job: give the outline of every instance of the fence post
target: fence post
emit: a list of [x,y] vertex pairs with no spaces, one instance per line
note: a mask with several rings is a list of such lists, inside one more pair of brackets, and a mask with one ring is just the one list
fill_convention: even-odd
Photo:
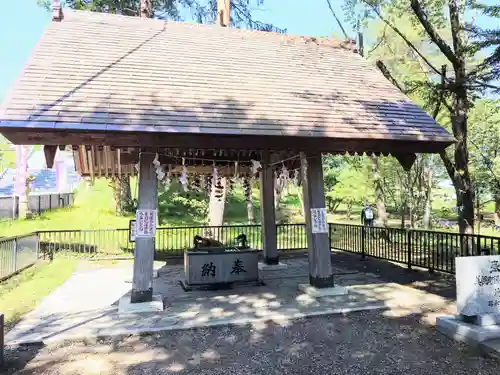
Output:
[[15,272],[17,271],[17,239],[16,237],[13,241],[13,251],[12,267],[13,267],[12,271]]
[[4,318],[4,314],[2,313],[0,313],[0,367],[1,369],[4,365],[4,338],[5,330],[4,325],[5,323]]
[[328,225],[328,230],[329,246],[331,252],[332,249],[332,225],[334,224],[330,223]]
[[40,258],[40,233],[38,232],[36,232],[36,254],[37,262]]
[[410,271],[412,268],[412,255],[411,257],[412,251],[412,234],[411,230],[407,230],[407,267]]
[[366,232],[366,231],[364,224],[361,228],[361,250],[362,260],[365,260],[366,258],[365,248]]

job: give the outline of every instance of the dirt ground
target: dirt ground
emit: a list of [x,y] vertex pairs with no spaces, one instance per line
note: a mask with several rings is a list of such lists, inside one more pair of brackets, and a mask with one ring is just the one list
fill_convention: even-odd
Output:
[[479,374],[483,375],[500,373],[500,363],[490,359],[484,358],[470,348],[452,341],[435,330],[422,315],[388,316],[387,312],[373,311],[346,315],[327,316],[299,320],[287,326],[279,326],[271,323],[250,327],[223,327],[170,332],[152,335],[107,339],[92,343],[79,342],[44,348],[31,347],[9,348],[6,354],[9,374],[85,375],[108,374],[124,375],[175,374],[243,374],[312,374],[316,375],[329,374],[403,374],[407,375],[426,374]]

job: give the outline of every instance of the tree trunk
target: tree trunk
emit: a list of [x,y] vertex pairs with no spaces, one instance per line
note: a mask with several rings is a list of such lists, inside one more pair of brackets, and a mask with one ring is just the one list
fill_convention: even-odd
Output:
[[131,191],[130,181],[130,177],[128,176],[124,176],[120,178],[120,189],[121,207],[123,212],[131,212],[133,208],[133,203]]
[[467,94],[465,88],[457,90],[455,101],[454,110],[452,119],[452,123],[457,139],[454,156],[455,160],[455,187],[457,198],[457,203],[459,227],[460,233],[472,234],[474,231],[474,194],[471,185],[471,181],[468,166],[468,160],[469,158],[467,146]]
[[409,206],[409,212],[410,228],[414,229],[415,227],[415,216],[413,205],[413,203],[410,203]]
[[479,191],[477,191],[475,192],[476,202],[476,211],[477,229],[477,234],[479,234],[480,236],[481,224],[481,215],[480,198]]
[[378,217],[378,221],[381,222],[384,227],[387,227],[388,223],[388,217],[386,209],[385,200],[380,172],[378,162],[377,156],[373,154],[371,157],[372,164],[373,184],[374,182],[376,204]]
[[495,225],[500,225],[500,194],[498,193],[494,195],[495,205],[495,210],[494,215]]
[[116,177],[112,177],[111,181],[111,185],[113,190],[113,195],[115,203],[115,213],[117,216],[121,216],[122,212],[121,207],[122,209],[121,200],[121,189],[120,178]]
[[299,187],[297,190],[297,194],[299,202],[299,207],[300,213],[303,217],[304,215],[304,202],[302,194],[302,189]]
[[250,194],[250,196],[246,201],[247,214],[248,220],[248,224],[255,224],[256,222],[255,218],[255,214],[253,202],[253,198]]
[[283,190],[283,187],[279,186],[278,181],[279,180],[275,179],[274,190],[274,199],[275,213],[276,217],[280,217],[280,203]]
[[[209,208],[208,217],[209,226],[214,226],[219,227],[223,225],[227,187],[227,178],[220,178],[220,183],[222,187],[222,197],[216,197],[216,191],[215,186],[216,182],[213,183],[210,196]],[[219,235],[219,231],[216,230],[213,234],[212,232],[213,238],[218,239]]]
[[[460,233],[470,234],[474,234],[474,193],[472,189],[468,165],[469,157],[467,143],[467,119],[468,103],[466,63],[465,60],[467,52],[464,47],[463,36],[463,24],[460,19],[461,13],[461,8],[458,0],[449,1],[450,22],[455,56],[452,60],[455,76],[455,86],[452,119],[451,119],[453,131],[456,141],[454,157],[455,161],[455,176],[454,180],[457,197],[457,203],[459,227]],[[473,251],[472,239],[470,236],[467,242],[466,251],[466,255],[471,255]]]
[[424,210],[423,223],[424,229],[429,230],[431,227],[432,205],[432,171],[431,160],[430,157],[424,167],[424,171],[425,195],[425,205]]
[[18,205],[19,218],[20,218],[24,219],[28,217],[29,209],[29,201],[30,187],[30,183],[28,179],[27,178],[24,194],[20,195],[19,198],[19,207]]
[[132,211],[133,207],[133,203],[131,194],[130,181],[130,177],[126,176],[121,177],[112,177],[111,182],[111,186],[113,190],[113,195],[115,202],[115,212],[117,216],[125,215]]
[[350,220],[351,216],[352,207],[352,203],[347,203],[347,219]]

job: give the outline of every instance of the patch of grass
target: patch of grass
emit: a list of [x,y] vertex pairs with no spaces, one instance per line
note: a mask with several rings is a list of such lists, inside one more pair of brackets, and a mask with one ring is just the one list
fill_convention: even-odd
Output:
[[19,274],[5,281],[0,284],[0,311],[5,314],[5,322],[7,331],[20,320],[21,316],[35,308],[41,301],[46,296],[59,286],[68,278],[71,276],[75,268],[75,260],[71,259],[60,258],[50,262],[41,262],[23,271]]
[[11,220],[0,223],[0,236],[13,236],[43,230],[61,230],[84,229],[104,229],[127,228],[130,220],[133,216],[124,217],[116,216],[112,190],[107,181],[103,179],[97,179],[93,187],[88,189],[83,183],[78,189],[73,207],[64,208],[48,212],[43,213],[39,216],[30,220]]

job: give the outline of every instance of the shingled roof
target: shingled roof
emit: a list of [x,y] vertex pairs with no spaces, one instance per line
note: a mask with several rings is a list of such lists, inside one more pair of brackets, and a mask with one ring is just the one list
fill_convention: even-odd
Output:
[[[410,141],[416,144],[433,143],[426,151],[436,152],[453,142],[453,138],[423,111],[389,83],[376,68],[352,50],[352,46],[326,39],[309,38],[215,26],[147,19],[107,14],[65,10],[63,21],[50,24],[9,96],[0,108],[0,130],[7,135],[22,128],[57,131],[78,131],[149,132],[187,134],[314,137],[341,139]],[[407,152],[418,152],[420,147],[416,146]]]

